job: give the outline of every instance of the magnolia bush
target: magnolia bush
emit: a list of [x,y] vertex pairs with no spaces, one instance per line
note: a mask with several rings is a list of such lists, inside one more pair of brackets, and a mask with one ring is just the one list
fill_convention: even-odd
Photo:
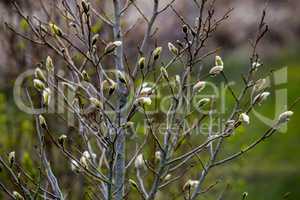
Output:
[[[252,50],[249,65],[241,81],[242,88],[239,92],[233,89],[226,74],[231,73],[222,59],[220,49],[208,49],[208,42],[218,28],[229,16],[231,9],[219,18],[215,13],[215,1],[203,0],[193,1],[198,14],[191,24],[174,6],[175,0],[171,0],[164,5],[158,0],[153,0],[152,14],[147,16],[134,0],[115,0],[107,2],[112,8],[97,8],[97,1],[77,0],[57,0],[55,9],[50,12],[45,1],[41,9],[48,18],[26,14],[18,4],[12,1],[16,11],[26,22],[31,31],[30,35],[21,33],[11,25],[7,27],[25,39],[52,52],[41,60],[30,75],[25,78],[22,87],[23,95],[34,116],[36,124],[37,152],[39,159],[34,161],[39,171],[39,176],[32,177],[21,164],[15,152],[10,152],[7,157],[0,157],[1,167],[10,178],[1,185],[2,190],[13,199],[68,199],[70,194],[78,192],[68,190],[77,180],[84,180],[86,190],[85,197],[91,199],[167,199],[161,192],[177,183],[179,190],[171,192],[181,198],[193,200],[208,192],[215,185],[205,188],[204,183],[211,170],[240,157],[274,134],[293,114],[292,110],[282,113],[269,129],[262,133],[256,140],[237,152],[226,152],[227,157],[223,157],[222,148],[239,126],[251,127],[250,113],[254,107],[262,106],[270,94],[266,86],[266,79],[257,79],[262,66],[257,50],[259,43],[268,30],[265,20],[265,10],[262,15],[255,38],[251,42]],[[180,36],[176,41],[157,42],[157,32],[165,27],[156,27],[156,19],[167,11],[173,12],[183,26],[169,30],[170,34],[176,30]],[[137,49],[125,45],[127,33],[134,31],[136,24],[130,27],[126,23],[126,13],[130,10],[139,13],[146,27],[142,41],[137,41]],[[232,107],[226,107],[227,112],[220,117],[217,105],[219,101],[218,96],[210,94],[211,84],[220,80],[224,81],[230,96],[234,103]],[[63,185],[57,172],[59,165],[66,162],[68,166],[63,172],[71,174],[67,185]],[[56,127],[72,127],[74,133],[57,131]],[[220,127],[215,131],[214,121],[222,117]],[[93,28],[98,21],[103,27],[95,32]],[[200,128],[202,124],[208,124],[207,132]],[[243,198],[247,198],[247,193],[243,193]],[[54,157],[60,161],[54,163]],[[13,182],[13,188],[8,182]],[[55,156],[51,149],[55,149]]]

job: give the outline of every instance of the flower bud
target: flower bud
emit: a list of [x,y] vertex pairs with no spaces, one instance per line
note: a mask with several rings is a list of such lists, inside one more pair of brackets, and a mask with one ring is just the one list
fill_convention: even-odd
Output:
[[108,43],[106,47],[105,48],[105,52],[104,50],[105,54],[107,54],[112,53],[116,48],[122,45],[122,42],[120,41],[116,41]]
[[183,189],[185,191],[190,189],[193,188],[197,187],[199,185],[199,181],[195,180],[190,180],[192,179],[189,180],[184,184]]
[[82,155],[83,156],[88,159],[88,160],[92,158],[93,159],[95,159],[97,157],[96,154],[92,153],[92,155],[88,152],[90,151],[84,151]]
[[65,140],[66,142],[67,136],[64,134],[62,134],[58,139],[59,144],[62,146],[64,146]]
[[19,193],[17,191],[13,191],[13,193],[12,193],[14,198],[17,200],[25,200],[23,196]]
[[156,47],[158,48],[154,49],[153,54],[153,59],[155,60],[159,59],[160,56],[162,51],[162,47]]
[[136,101],[138,104],[145,105],[149,105],[147,106],[151,105],[152,101],[150,97],[140,97],[136,99]]
[[270,94],[270,92],[264,92],[262,93],[261,93],[254,97],[253,102],[253,104],[259,104],[259,105],[264,101],[265,101]]
[[160,151],[156,151],[155,154],[155,159],[159,161],[160,159],[161,161],[162,156]]
[[140,154],[136,157],[135,162],[135,167],[136,169],[140,169],[145,167],[145,163],[143,157],[143,156],[144,155]]
[[186,34],[188,32],[188,28],[187,25],[184,24],[182,27],[182,31]]
[[250,119],[248,115],[245,113],[241,113],[239,116],[239,120],[244,123],[249,124],[250,123]]
[[71,162],[71,170],[74,171],[78,171],[80,167],[77,161],[76,161],[72,159]]
[[50,106],[48,105],[50,105],[51,97],[51,90],[49,88],[45,88],[42,93],[43,99],[43,101],[44,105]]
[[10,152],[8,156],[9,166],[12,167],[15,162],[15,151],[11,151],[13,152]]
[[99,37],[99,34],[95,34],[92,38],[92,46],[95,45]]
[[210,98],[204,98],[198,101],[198,106],[199,108],[204,106],[210,102]]
[[167,81],[169,77],[168,74],[168,73],[166,69],[167,68],[161,67],[160,70],[163,76]]
[[55,34],[57,36],[61,37],[62,36],[62,32],[60,28],[55,24],[53,23],[49,23],[50,28],[53,34]]
[[138,185],[134,180],[130,179],[129,178],[129,183],[136,189],[140,188],[138,186]]
[[97,98],[91,97],[89,99],[92,104],[98,108],[102,109],[103,107],[102,101],[101,103]]
[[256,81],[254,86],[253,87],[253,91],[256,92],[260,91],[261,90],[265,87],[267,81],[265,80],[267,79],[260,79]]
[[41,115],[39,115],[38,117],[39,121],[39,125],[40,124],[42,128],[47,128],[47,124],[45,118]]
[[177,48],[170,42],[168,44],[169,51],[173,53],[174,55],[178,55],[178,51],[179,52]]
[[171,179],[172,175],[171,174],[167,174],[164,178],[164,181],[169,181]]
[[145,66],[145,57],[141,57],[138,62],[138,65],[140,69],[143,69]]
[[54,67],[52,59],[50,56],[47,56],[46,61],[46,68],[48,72],[53,72],[54,71]]
[[45,89],[45,85],[42,81],[38,79],[35,79],[33,80],[34,86],[38,91],[43,91]]
[[126,85],[127,85],[126,77],[125,77],[124,73],[118,70],[117,73],[118,80],[122,83]]
[[285,111],[287,112],[283,112],[283,113],[279,115],[278,121],[278,125],[279,124],[285,123],[289,121],[291,116],[294,114],[292,111]]
[[142,96],[147,96],[152,94],[153,90],[153,88],[148,86],[144,86],[144,84],[141,89],[140,94]]
[[80,159],[80,163],[83,168],[88,169],[88,159],[84,156],[83,155]]
[[40,80],[46,82],[46,78],[44,74],[40,68],[38,66],[35,70],[34,75],[35,73],[35,78]]
[[199,92],[205,88],[206,84],[206,82],[204,81],[198,81],[193,87],[193,92]]
[[211,68],[209,72],[210,75],[215,76],[219,74],[223,71],[223,66],[216,66],[212,68]]
[[216,56],[215,59],[215,66],[224,66],[224,64],[221,57],[220,56]]
[[83,70],[81,74],[83,79],[83,80],[88,81],[90,80],[89,74],[84,70]]
[[262,65],[258,62],[253,62],[252,65],[252,69],[255,71]]

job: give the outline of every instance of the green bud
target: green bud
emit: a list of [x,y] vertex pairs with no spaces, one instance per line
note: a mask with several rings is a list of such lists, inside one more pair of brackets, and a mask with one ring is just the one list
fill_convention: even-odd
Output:
[[53,72],[54,71],[54,67],[53,62],[50,56],[47,56],[46,61],[46,68],[48,72]]
[[9,166],[12,167],[15,162],[15,151],[13,151],[9,153],[8,158],[9,162]]
[[168,77],[168,73],[164,67],[161,67],[160,69],[161,73],[166,80],[168,80],[169,76]]
[[95,106],[98,108],[102,108],[103,106],[102,102],[101,102],[96,98],[93,97],[89,98],[90,102]]
[[38,91],[43,91],[45,89],[45,85],[42,81],[38,79],[35,79],[33,80],[34,86]]
[[155,60],[159,59],[160,56],[162,51],[162,47],[156,47],[158,48],[154,49],[153,54],[153,59]]
[[173,53],[174,55],[178,55],[178,51],[179,52],[177,48],[170,42],[168,44],[169,51]]
[[61,30],[57,25],[53,23],[49,23],[49,25],[51,29],[52,33],[60,37],[63,35]]
[[65,141],[67,138],[67,136],[63,134],[58,138],[59,145],[60,144],[62,146],[64,146]]
[[84,69],[82,72],[82,76],[83,80],[88,81],[90,80],[90,78],[88,74]]
[[45,88],[43,91],[42,95],[43,97],[43,103],[48,106],[49,104],[50,106],[51,94],[51,90],[49,88]]
[[39,125],[40,124],[42,128],[47,128],[47,124],[45,118],[41,115],[39,115],[38,117],[39,121]]
[[16,200],[24,200],[24,198],[21,194],[16,191],[13,191],[13,195]]
[[215,65],[218,66],[223,66],[224,64],[221,57],[220,56],[216,56],[215,59]]
[[145,57],[141,57],[138,62],[139,68],[142,69],[145,67]]
[[35,78],[39,79],[45,82],[46,82],[46,78],[42,70],[38,67],[35,69]]

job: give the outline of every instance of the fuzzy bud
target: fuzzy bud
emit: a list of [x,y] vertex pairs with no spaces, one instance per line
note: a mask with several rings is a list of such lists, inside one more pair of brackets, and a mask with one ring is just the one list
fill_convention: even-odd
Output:
[[252,68],[255,72],[261,65],[261,63],[257,62],[253,62],[252,64]]
[[159,161],[160,159],[161,161],[162,155],[160,151],[156,151],[155,154],[155,159]]
[[17,200],[24,200],[24,198],[21,194],[16,191],[13,191],[12,196],[13,194],[13,197]]
[[99,37],[99,34],[95,34],[92,38],[92,46],[95,45]]
[[291,119],[290,118],[294,113],[291,111],[285,111],[287,112],[283,112],[283,113],[279,115],[278,120],[278,124],[282,124],[287,122]]
[[254,86],[253,87],[253,92],[257,92],[261,90],[265,87],[267,81],[265,80],[267,79],[260,79],[256,81]]
[[61,30],[57,25],[53,23],[49,23],[50,28],[52,33],[56,35],[57,36],[61,37],[63,35]]
[[10,152],[8,156],[9,166],[12,167],[15,162],[15,151],[11,151],[13,152]]
[[179,52],[177,48],[170,42],[168,44],[169,51],[175,55],[178,55],[178,51]]
[[183,189],[184,191],[189,190],[189,189],[197,187],[199,185],[199,181],[195,180],[189,180],[184,184]]
[[34,75],[35,73],[35,78],[43,81],[46,82],[46,78],[42,70],[38,67],[35,69]]
[[52,59],[50,56],[47,56],[46,61],[46,68],[48,72],[53,72],[54,71],[54,67]]
[[224,66],[224,64],[221,57],[220,56],[216,56],[215,59],[215,66]]
[[39,125],[40,124],[42,128],[47,128],[47,124],[45,118],[41,115],[39,115],[38,117],[39,121]]
[[138,104],[145,105],[149,105],[147,106],[151,105],[152,101],[150,97],[140,97],[136,99],[136,101]]
[[88,158],[87,160],[86,156],[83,155],[80,159],[80,163],[83,168],[88,169]]
[[158,47],[154,49],[153,54],[153,59],[155,60],[159,59],[160,56],[162,51],[162,47]]
[[193,92],[198,92],[202,91],[205,87],[206,86],[206,82],[204,81],[198,81],[193,87]]
[[104,50],[105,54],[107,54],[112,53],[116,48],[122,45],[122,42],[120,41],[116,41],[108,43],[106,47],[105,48],[105,52]]
[[102,108],[103,106],[102,102],[100,102],[97,98],[91,97],[89,99],[92,104],[98,108]]
[[142,154],[140,154],[136,157],[135,162],[135,167],[136,169],[140,169],[145,167],[145,164],[144,159]]
[[215,76],[219,74],[223,71],[223,66],[216,66],[212,68],[211,68],[209,72],[210,75]]
[[270,94],[270,92],[264,92],[262,93],[261,93],[254,97],[253,102],[253,104],[259,104],[259,105],[264,101],[265,101]]
[[35,88],[39,91],[43,91],[45,89],[45,85],[42,81],[38,79],[34,79],[33,82]]
[[169,76],[167,71],[166,68],[162,67],[160,69],[161,73],[166,80],[168,80]]
[[59,145],[60,144],[62,146],[64,146],[65,140],[66,142],[67,136],[63,134],[58,138]]
[[42,93],[43,99],[43,100],[44,105],[48,105],[46,106],[50,105],[51,97],[51,90],[49,88],[45,88]]
[[241,113],[239,116],[239,120],[244,123],[249,124],[250,122],[250,117],[245,113]]
[[143,69],[145,66],[145,57],[141,57],[138,62],[138,65],[140,69]]
[[90,79],[89,75],[84,69],[81,74],[84,81],[89,81]]
[[71,170],[74,171],[78,171],[80,167],[78,162],[72,159],[71,162]]
[[167,174],[164,178],[164,181],[169,181],[171,179],[172,175],[171,174]]

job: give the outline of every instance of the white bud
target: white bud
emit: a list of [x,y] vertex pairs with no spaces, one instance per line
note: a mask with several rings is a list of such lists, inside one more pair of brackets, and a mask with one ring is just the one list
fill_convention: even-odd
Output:
[[171,179],[172,175],[171,174],[167,174],[164,179],[165,181],[169,181]]
[[253,87],[253,91],[256,92],[260,91],[261,90],[265,87],[267,81],[265,80],[267,79],[260,79],[256,81],[254,86]]
[[170,41],[168,44],[169,51],[173,53],[174,55],[178,55],[178,50]]
[[136,157],[135,162],[135,168],[140,169],[145,167],[145,163],[143,157],[143,156],[144,155],[140,154]]
[[270,92],[264,92],[260,94],[259,94],[256,96],[255,96],[253,100],[253,104],[260,104],[267,99],[267,98],[270,94]]
[[78,162],[72,159],[71,162],[71,170],[73,171],[77,171],[80,167]]
[[283,113],[279,115],[278,121],[278,125],[279,124],[285,123],[289,121],[291,116],[294,114],[292,111],[285,111],[287,112],[283,112]]
[[152,101],[150,97],[141,97],[136,99],[136,103],[138,103],[142,105],[151,105]]
[[143,69],[145,66],[145,57],[141,57],[138,62],[138,66],[141,68],[139,69]]
[[151,94],[153,90],[153,88],[151,87],[146,87],[148,86],[144,87],[142,85],[142,88],[140,92],[140,95],[144,96],[151,95]]
[[43,81],[46,82],[46,78],[42,70],[38,67],[35,69],[34,75],[35,73],[35,78]]
[[87,160],[86,156],[83,155],[80,159],[80,163],[83,168],[88,169],[88,158]]
[[261,65],[261,63],[257,62],[253,62],[252,64],[252,68],[255,70],[257,70]]
[[43,91],[42,95],[43,97],[43,103],[46,105],[50,105],[51,97],[51,90],[49,88],[45,88]]
[[118,47],[122,45],[122,42],[120,41],[116,41],[108,43],[106,47],[105,48],[105,54],[108,54],[112,52]]
[[153,54],[153,59],[155,60],[159,59],[160,56],[162,51],[162,47],[156,47],[158,48],[154,49]]
[[249,124],[250,122],[250,117],[245,113],[241,113],[239,116],[239,120],[244,123]]
[[216,56],[215,59],[215,65],[218,66],[224,66],[224,64],[221,57],[220,56]]
[[206,84],[206,82],[204,81],[198,81],[193,87],[193,92],[199,92],[205,88]]
[[160,151],[156,151],[155,154],[155,159],[157,160],[161,160],[161,156],[162,156]]
[[41,91],[45,89],[45,85],[42,81],[38,79],[34,79],[33,82],[35,88],[39,91]]
[[209,72],[210,75],[215,76],[219,74],[223,71],[223,66],[216,66],[212,68],[211,69]]
[[189,189],[197,187],[199,185],[199,181],[195,180],[189,180],[184,184],[183,189],[185,191]]
[[39,122],[42,128],[47,128],[47,124],[45,118],[41,115],[38,116]]
[[14,192],[12,193],[14,198],[17,200],[24,200],[24,198],[21,194],[16,191],[12,191]]
[[167,71],[166,68],[162,67],[160,69],[161,73],[166,80],[168,80],[169,76]]
[[9,153],[8,158],[10,167],[12,167],[15,161],[15,151],[13,151]]

